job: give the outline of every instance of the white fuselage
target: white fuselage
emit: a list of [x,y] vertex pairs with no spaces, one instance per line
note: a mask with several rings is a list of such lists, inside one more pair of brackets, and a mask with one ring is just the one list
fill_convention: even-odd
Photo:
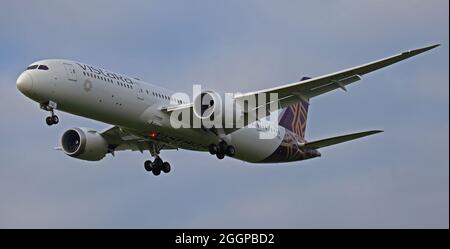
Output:
[[[207,151],[207,146],[212,143],[217,143],[217,136],[202,129],[175,129],[170,126],[169,115],[161,111],[161,107],[172,104],[189,103],[188,99],[170,99],[175,92],[164,88],[144,82],[138,79],[128,77],[95,67],[73,61],[52,59],[34,62],[30,65],[46,65],[48,70],[33,69],[24,71],[18,80],[18,87],[20,91],[30,98],[40,103],[53,102],[57,104],[55,109],[118,126],[137,136],[146,137],[149,132],[159,132],[158,141],[174,147],[192,150]],[[265,127],[275,133],[273,139],[259,139],[261,129],[251,128],[242,128],[228,135],[224,139],[236,148],[235,158],[250,162],[260,162],[272,154],[280,145],[285,134],[285,129],[279,125],[274,126],[263,121],[256,121],[262,123],[258,126]]]

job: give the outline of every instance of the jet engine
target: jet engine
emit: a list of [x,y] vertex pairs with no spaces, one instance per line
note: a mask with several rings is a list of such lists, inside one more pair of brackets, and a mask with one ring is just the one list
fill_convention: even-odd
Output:
[[196,117],[202,120],[214,119],[214,116],[218,117],[222,112],[222,100],[221,96],[217,93],[213,91],[208,90],[203,92],[195,97],[194,102],[193,112]]
[[220,127],[224,127],[228,128],[235,127],[236,123],[239,119],[243,125],[240,128],[244,126],[243,120],[245,112],[244,106],[236,102],[232,95],[220,95],[216,92],[209,90],[201,93],[194,97],[193,108],[193,113],[195,117],[201,120],[203,125],[208,127],[220,125]]
[[65,154],[75,158],[91,161],[96,161],[100,160],[105,157],[105,156],[108,151],[108,144],[104,138],[96,131],[91,129],[85,128],[73,128],[64,132],[62,136],[61,141],[62,149]]

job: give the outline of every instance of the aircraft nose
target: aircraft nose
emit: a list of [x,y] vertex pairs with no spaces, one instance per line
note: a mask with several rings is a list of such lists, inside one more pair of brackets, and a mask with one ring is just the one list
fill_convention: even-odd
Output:
[[26,95],[27,94],[31,92],[33,85],[33,81],[31,75],[27,72],[23,72],[18,78],[16,82],[17,87],[19,91]]

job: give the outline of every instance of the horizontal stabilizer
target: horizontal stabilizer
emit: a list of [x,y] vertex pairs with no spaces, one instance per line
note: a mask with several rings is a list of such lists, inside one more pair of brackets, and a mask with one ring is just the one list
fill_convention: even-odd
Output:
[[375,134],[382,132],[381,130],[372,130],[374,131],[369,131],[350,134],[325,139],[309,142],[308,142],[302,145],[303,148],[312,149],[317,149],[349,141],[367,136]]

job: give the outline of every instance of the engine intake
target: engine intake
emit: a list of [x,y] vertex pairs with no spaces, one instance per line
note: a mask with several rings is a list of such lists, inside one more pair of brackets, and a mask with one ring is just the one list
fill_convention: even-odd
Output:
[[108,151],[108,144],[104,138],[96,131],[91,129],[83,128],[73,128],[64,132],[62,136],[61,141],[62,149],[65,154],[75,158],[91,161],[96,161],[100,160],[105,157],[105,156]]
[[215,116],[221,115],[222,102],[221,98],[219,94],[213,91],[205,91],[195,97],[194,102],[194,107],[193,109],[194,113],[197,117],[198,118],[203,120],[208,119],[213,119],[215,114]]

